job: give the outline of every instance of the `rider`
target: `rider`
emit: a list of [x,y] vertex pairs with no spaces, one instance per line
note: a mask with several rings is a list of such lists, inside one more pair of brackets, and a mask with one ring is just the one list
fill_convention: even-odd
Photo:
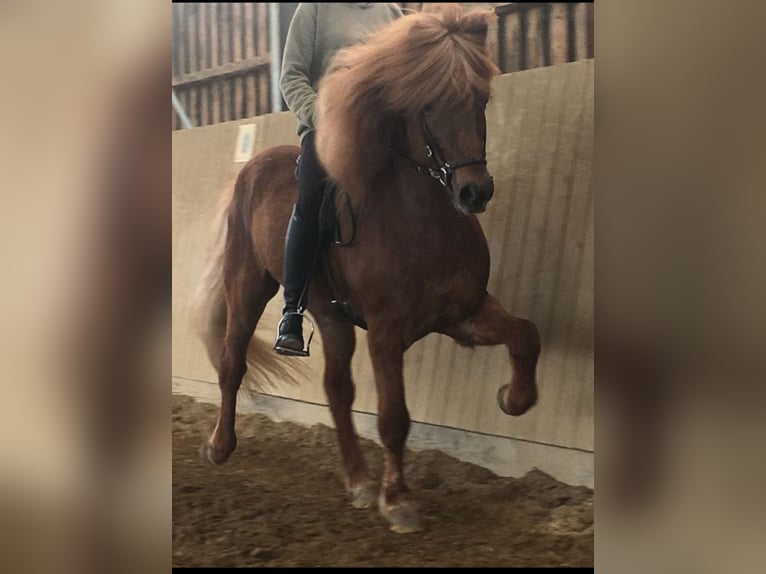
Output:
[[361,42],[369,35],[402,15],[401,9],[394,3],[299,3],[289,26],[283,58],[280,85],[285,102],[299,121],[297,132],[301,140],[301,157],[298,173],[299,193],[288,226],[285,242],[284,293],[285,304],[274,349],[280,354],[305,356],[302,332],[302,314],[307,304],[308,283],[318,245],[318,217],[325,181],[327,176],[317,157],[315,140],[317,85],[328,68],[332,56],[340,49]]

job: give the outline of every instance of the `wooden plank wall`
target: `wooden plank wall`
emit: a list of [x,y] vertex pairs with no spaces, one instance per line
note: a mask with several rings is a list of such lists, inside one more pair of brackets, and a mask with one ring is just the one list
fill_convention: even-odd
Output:
[[[265,114],[271,110],[269,73],[270,69],[268,16],[267,3],[173,3],[172,8],[173,28],[172,85],[194,127],[207,125]],[[174,113],[173,129],[180,129],[179,120]]]
[[[270,80],[269,33],[267,3],[173,3],[173,86],[194,127],[260,115],[271,112]],[[488,46],[493,58],[503,73],[525,70],[568,62],[594,58],[594,3],[462,3],[467,8],[494,8],[499,18],[489,31]],[[399,3],[406,10],[430,10],[435,3]],[[173,129],[181,128],[177,116],[173,113]]]
[[[489,31],[487,43],[492,57],[503,73],[512,72],[594,58],[594,3],[537,3],[462,3],[465,8],[493,8],[499,18]],[[400,3],[404,10],[427,11],[439,3]]]
[[[504,73],[524,70],[564,63],[594,58],[593,28],[594,12],[592,3],[531,3],[529,4],[508,4],[495,8],[498,14],[495,61]],[[494,44],[494,38],[489,38],[490,47]]]

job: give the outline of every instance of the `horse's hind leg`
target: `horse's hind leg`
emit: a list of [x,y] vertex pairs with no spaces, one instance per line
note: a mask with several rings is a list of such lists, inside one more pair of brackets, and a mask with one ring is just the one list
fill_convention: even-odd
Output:
[[226,329],[219,370],[219,386],[221,394],[221,403],[218,421],[204,451],[206,459],[215,464],[221,464],[226,461],[236,447],[235,421],[236,397],[247,368],[246,363],[248,347],[257,323],[261,316],[267,303],[277,293],[279,285],[260,265],[253,256],[247,261],[238,261],[224,267],[224,276],[227,312]]
[[488,293],[482,305],[476,314],[457,326],[444,332],[459,343],[466,346],[506,344],[509,352],[513,368],[513,378],[511,383],[500,387],[498,395],[499,407],[507,414],[517,416],[525,413],[536,403],[538,395],[536,380],[536,368],[541,346],[537,329],[531,321],[511,316],[492,295]]
[[369,471],[358,441],[351,414],[351,410],[355,396],[355,389],[351,373],[351,362],[355,349],[355,335],[353,325],[345,320],[337,317],[331,308],[328,313],[316,317],[322,336],[325,361],[324,386],[336,428],[347,489],[352,498],[352,505],[357,508],[366,508],[374,505],[377,497],[377,488],[370,478]]

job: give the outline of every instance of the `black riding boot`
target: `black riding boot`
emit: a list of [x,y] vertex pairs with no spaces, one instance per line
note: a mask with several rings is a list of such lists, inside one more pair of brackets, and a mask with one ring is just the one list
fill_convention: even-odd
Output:
[[317,222],[309,222],[297,215],[295,207],[288,226],[285,244],[284,288],[285,306],[283,310],[283,317],[279,326],[277,339],[274,348],[279,354],[306,356],[302,332],[302,314],[307,305],[308,285],[317,249]]

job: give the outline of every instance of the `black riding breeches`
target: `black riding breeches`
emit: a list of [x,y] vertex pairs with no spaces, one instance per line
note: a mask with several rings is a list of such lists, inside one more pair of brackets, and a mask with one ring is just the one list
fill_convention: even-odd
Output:
[[312,267],[319,244],[318,232],[319,228],[318,220],[327,176],[318,160],[315,144],[315,133],[311,131],[304,135],[301,144],[302,150],[298,170],[299,194],[290,219],[285,240],[284,281],[284,289],[285,305],[283,313],[292,312],[307,305],[308,289]]
[[296,203],[296,213],[301,219],[313,228],[317,223],[327,175],[320,163],[317,155],[315,141],[315,131],[311,130],[304,135],[301,144],[302,151],[298,170],[299,192],[298,199]]

